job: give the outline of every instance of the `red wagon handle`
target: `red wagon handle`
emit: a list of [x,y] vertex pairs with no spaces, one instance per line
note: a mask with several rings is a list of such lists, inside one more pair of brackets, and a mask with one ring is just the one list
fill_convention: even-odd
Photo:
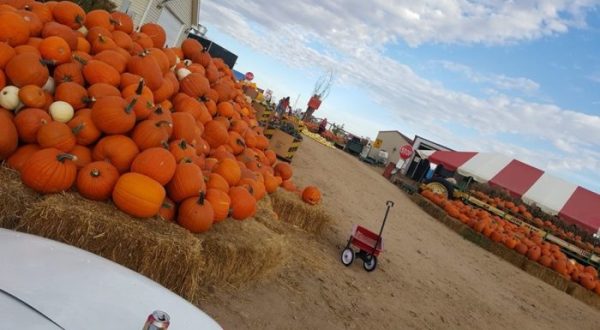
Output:
[[379,232],[379,234],[372,251],[371,250],[371,254],[372,256],[375,252],[378,245],[382,238],[382,233],[388,216],[390,208],[394,206],[394,202],[389,200],[386,202],[386,206],[387,206],[383,222]]

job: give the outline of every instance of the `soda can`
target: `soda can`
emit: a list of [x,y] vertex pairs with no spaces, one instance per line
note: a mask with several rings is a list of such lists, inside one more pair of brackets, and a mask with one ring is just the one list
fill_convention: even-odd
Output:
[[165,330],[169,328],[170,322],[170,318],[168,314],[160,310],[156,310],[148,316],[147,320],[142,330]]

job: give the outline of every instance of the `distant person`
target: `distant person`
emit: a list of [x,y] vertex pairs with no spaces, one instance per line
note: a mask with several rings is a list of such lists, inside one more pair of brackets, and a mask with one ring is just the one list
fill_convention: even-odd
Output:
[[289,107],[290,97],[284,97],[284,98],[280,100],[276,108],[276,113],[278,117],[282,117],[284,115],[288,108]]
[[318,133],[320,134],[324,132],[326,129],[328,122],[327,123],[327,118],[324,118],[319,125]]

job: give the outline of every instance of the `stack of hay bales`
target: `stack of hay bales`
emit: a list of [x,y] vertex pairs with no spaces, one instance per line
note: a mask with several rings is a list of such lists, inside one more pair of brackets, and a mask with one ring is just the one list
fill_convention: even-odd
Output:
[[22,184],[20,178],[19,173],[16,171],[0,165],[0,228],[14,229],[17,226],[25,210],[29,209],[31,205],[40,200],[41,196]]
[[273,210],[280,216],[281,220],[291,224],[311,233],[317,234],[321,234],[323,231],[332,220],[330,216],[325,210],[322,205],[310,205],[302,201],[297,194],[279,189],[279,190],[271,195]]

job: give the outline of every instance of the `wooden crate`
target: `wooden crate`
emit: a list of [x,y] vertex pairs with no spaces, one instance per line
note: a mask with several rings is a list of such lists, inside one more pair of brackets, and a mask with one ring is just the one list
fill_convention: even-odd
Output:
[[290,135],[278,129],[268,129],[264,131],[265,136],[270,139],[270,149],[274,151],[278,157],[286,161],[291,161],[295,153],[298,149],[302,141],[301,139],[297,139]]
[[256,119],[259,123],[263,123],[264,124],[268,122],[270,117],[271,117],[272,113],[271,109],[270,109],[263,104],[257,102],[253,102],[252,105],[256,113]]
[[243,86],[243,90],[245,94],[245,95],[249,96],[252,100],[256,99],[257,95],[258,97],[259,92],[255,89],[248,86]]

